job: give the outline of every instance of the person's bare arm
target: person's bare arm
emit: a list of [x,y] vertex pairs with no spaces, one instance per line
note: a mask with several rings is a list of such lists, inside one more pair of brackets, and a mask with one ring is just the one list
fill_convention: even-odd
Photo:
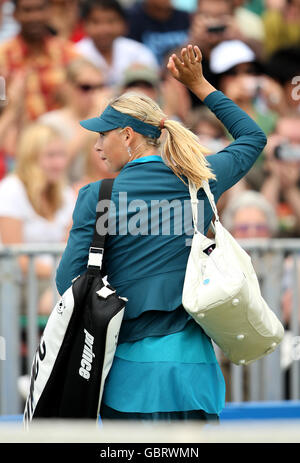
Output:
[[[21,220],[15,218],[7,217],[0,217],[0,234],[2,243],[5,247],[5,245],[21,244],[23,241],[23,225]],[[52,275],[52,268],[48,265],[41,261],[36,260],[35,264],[35,268],[36,276],[40,278],[50,278]],[[18,259],[19,264],[22,271],[25,276],[28,272],[29,262],[29,257],[25,255],[21,255]]]
[[297,219],[298,226],[300,226],[300,195],[299,182],[300,178],[299,163],[297,162],[285,161],[277,159],[274,155],[275,147],[284,142],[284,138],[280,135],[274,134],[269,137],[265,152],[266,157],[265,162],[265,168],[268,174],[261,188],[261,192],[276,209],[281,195],[290,206]]
[[263,195],[270,203],[276,210],[276,208],[278,204],[280,192],[280,183],[278,178],[274,175],[269,175],[264,181],[260,191]]
[[285,190],[284,195],[285,199],[290,206],[294,213],[297,221],[298,229],[300,226],[300,191],[298,187],[294,185],[291,185],[291,187]]

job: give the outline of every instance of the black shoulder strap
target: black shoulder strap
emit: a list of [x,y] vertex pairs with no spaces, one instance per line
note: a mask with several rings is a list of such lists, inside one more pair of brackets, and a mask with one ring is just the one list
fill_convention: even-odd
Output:
[[[94,233],[91,245],[89,252],[88,269],[94,270],[101,270],[104,251],[106,238],[108,234],[107,227],[102,229],[97,225],[98,221],[104,214],[108,215],[109,209],[109,201],[111,197],[112,190],[114,179],[102,179],[99,190],[99,201],[97,207],[96,219],[95,224]],[[104,205],[106,206],[105,208],[99,207],[99,202],[101,201],[105,201]]]

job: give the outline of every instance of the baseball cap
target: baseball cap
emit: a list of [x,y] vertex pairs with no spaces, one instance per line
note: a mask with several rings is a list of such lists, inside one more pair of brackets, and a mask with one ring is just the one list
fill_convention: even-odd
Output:
[[154,68],[138,65],[133,65],[126,69],[123,74],[123,78],[121,84],[122,87],[126,87],[135,83],[136,82],[144,82],[154,87],[158,86],[159,80],[159,75],[158,71]]
[[256,56],[252,49],[248,45],[241,41],[237,40],[230,40],[222,42],[215,47],[211,52],[210,59],[210,69],[213,73],[218,74],[225,72],[237,65],[243,63],[253,62],[256,60]]

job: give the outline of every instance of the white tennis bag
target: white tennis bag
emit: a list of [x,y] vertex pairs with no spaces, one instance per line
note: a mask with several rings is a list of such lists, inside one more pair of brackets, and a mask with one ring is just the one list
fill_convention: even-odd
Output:
[[212,246],[209,253],[203,251],[208,247],[208,239],[197,230],[197,190],[194,184],[190,182],[189,187],[192,203],[193,220],[195,232],[193,237],[190,255],[187,266],[182,298],[182,304],[186,310],[221,349],[228,358],[235,364],[244,365],[254,361],[274,351],[283,338],[284,332],[283,326],[261,295],[259,284],[250,257],[227,230],[220,223],[213,195],[210,190],[208,182],[203,182],[202,186],[208,198],[215,216],[214,228],[215,232],[215,240],[210,242]]

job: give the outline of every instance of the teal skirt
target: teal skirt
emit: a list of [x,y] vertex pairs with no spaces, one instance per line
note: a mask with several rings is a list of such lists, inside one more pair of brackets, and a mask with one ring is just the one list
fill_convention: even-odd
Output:
[[225,404],[225,382],[210,339],[203,331],[200,326],[191,320],[183,331],[166,336],[148,337],[139,341],[120,344],[117,348],[113,364],[105,384],[102,411],[104,418],[115,411],[127,414],[148,414],[167,413],[190,412],[191,417],[196,412],[201,411],[200,415],[219,415]]
[[145,421],[168,421],[166,422],[175,421],[200,421],[210,423],[219,424],[219,418],[217,414],[208,414],[202,410],[197,410],[182,412],[166,412],[144,413],[132,413],[120,412],[109,407],[108,408],[104,403],[101,408],[100,414],[103,421],[108,420],[122,420]]

